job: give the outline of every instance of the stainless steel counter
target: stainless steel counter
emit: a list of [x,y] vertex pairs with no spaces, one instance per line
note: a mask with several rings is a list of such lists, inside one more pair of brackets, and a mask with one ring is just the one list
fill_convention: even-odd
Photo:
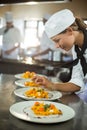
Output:
[[[9,109],[12,104],[21,101],[25,101],[14,95],[14,91],[17,87],[14,83],[16,79],[15,80],[14,75],[4,74],[0,74],[0,130],[32,130],[45,130],[43,129],[52,130],[86,130],[87,128],[87,100],[84,99],[87,99],[87,95],[84,91],[83,96],[84,97],[85,95],[85,98],[82,98],[82,94],[80,99],[80,95],[78,96],[74,94],[63,94],[63,97],[60,99],[62,103],[67,105],[74,109],[76,114],[74,118],[68,121],[60,123],[50,124],[40,124],[28,122],[21,120],[15,117],[10,114]],[[56,99],[55,102],[58,102]]]

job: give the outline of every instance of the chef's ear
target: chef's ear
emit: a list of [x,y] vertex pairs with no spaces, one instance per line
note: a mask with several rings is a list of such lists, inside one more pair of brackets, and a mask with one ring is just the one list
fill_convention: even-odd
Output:
[[66,30],[67,33],[72,34],[73,30],[71,27],[68,27]]

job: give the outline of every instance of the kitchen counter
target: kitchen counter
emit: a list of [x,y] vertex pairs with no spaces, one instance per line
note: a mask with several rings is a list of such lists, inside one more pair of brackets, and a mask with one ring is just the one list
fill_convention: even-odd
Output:
[[16,79],[15,79],[14,75],[4,74],[0,74],[0,106],[0,130],[32,130],[45,130],[43,129],[52,130],[82,130],[86,130],[87,128],[87,101],[84,99],[87,99],[87,90],[86,93],[83,93],[86,97],[83,99],[80,98],[80,94],[79,96],[75,94],[63,94],[63,95],[60,99],[60,101],[56,100],[53,102],[60,102],[61,100],[61,103],[69,106],[74,109],[75,113],[75,117],[74,118],[64,122],[51,124],[42,124],[24,121],[15,117],[14,116],[10,114],[9,109],[12,104],[22,101],[25,101],[15,95],[14,94],[14,90],[20,88],[14,84]]

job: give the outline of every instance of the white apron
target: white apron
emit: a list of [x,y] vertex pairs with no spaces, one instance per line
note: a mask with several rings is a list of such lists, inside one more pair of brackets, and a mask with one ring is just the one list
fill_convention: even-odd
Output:
[[10,29],[5,33],[3,33],[3,39],[2,52],[2,58],[13,59],[17,59],[18,58],[19,50],[18,48],[16,49],[11,53],[9,55],[5,54],[6,49],[7,50],[11,50],[10,49],[14,48],[16,43],[21,43],[22,40],[20,32],[17,28],[15,28],[15,27]]

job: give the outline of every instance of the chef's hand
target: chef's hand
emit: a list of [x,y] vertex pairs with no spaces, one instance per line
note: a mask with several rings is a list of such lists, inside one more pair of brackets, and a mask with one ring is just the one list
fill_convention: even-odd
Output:
[[9,50],[5,51],[6,56],[7,55],[10,55],[11,51]]
[[20,45],[19,43],[15,43],[15,49],[21,46]]
[[41,76],[36,76],[31,79],[37,84],[41,85],[41,86],[52,90],[53,88],[53,83],[46,78],[47,77]]

